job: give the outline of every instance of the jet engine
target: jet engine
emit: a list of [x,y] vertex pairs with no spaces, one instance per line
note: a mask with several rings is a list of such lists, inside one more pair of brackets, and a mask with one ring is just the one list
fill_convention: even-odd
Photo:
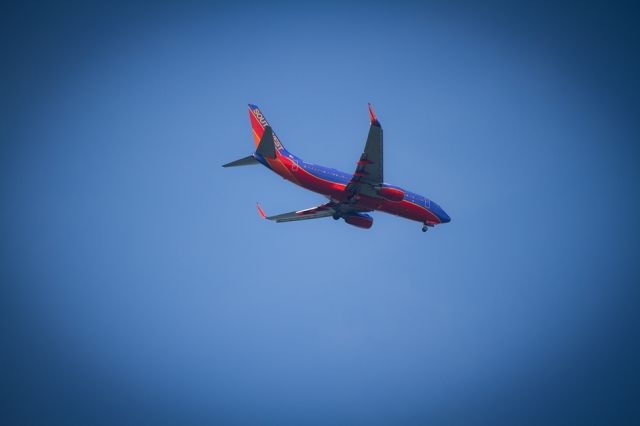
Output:
[[344,218],[345,222],[351,225],[362,228],[367,229],[371,228],[373,223],[373,219],[370,215],[362,213],[354,213],[350,215],[345,217]]
[[404,192],[400,189],[388,187],[377,187],[377,193],[384,198],[390,201],[395,202],[401,202],[404,198]]

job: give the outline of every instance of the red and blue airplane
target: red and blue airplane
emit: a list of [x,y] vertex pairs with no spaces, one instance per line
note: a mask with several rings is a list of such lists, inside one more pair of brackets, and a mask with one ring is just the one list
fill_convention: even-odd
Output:
[[367,212],[378,210],[423,223],[422,232],[438,224],[450,222],[450,218],[438,204],[428,198],[383,182],[383,134],[381,125],[369,103],[369,111],[371,123],[364,151],[357,163],[355,173],[351,174],[306,162],[286,150],[257,106],[249,104],[250,119],[257,150],[251,155],[223,166],[228,167],[262,164],[284,178],[306,189],[322,194],[329,199],[328,203],[307,209],[267,217],[258,203],[258,211],[263,218],[278,222],[285,222],[330,217],[336,220],[342,218],[348,224],[367,229],[373,225],[373,219]]

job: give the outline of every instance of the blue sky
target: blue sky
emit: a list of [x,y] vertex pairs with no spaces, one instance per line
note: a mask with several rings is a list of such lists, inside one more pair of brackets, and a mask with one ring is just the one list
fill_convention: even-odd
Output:
[[[637,420],[638,338],[637,326],[638,178],[637,32],[631,11],[622,6],[469,5],[366,4],[226,6],[222,4],[7,6],[0,153],[2,320],[7,349],[2,363],[4,416],[14,422],[76,424],[552,424],[583,423],[630,424]],[[222,169],[221,165],[251,153],[253,144],[246,103],[259,104],[287,149],[305,160],[351,172],[363,148],[368,128],[367,101],[372,103],[385,131],[385,180],[436,200],[453,220],[423,235],[420,224],[377,213],[369,232],[330,219],[277,225],[260,220],[254,205],[259,200],[269,214],[322,204],[323,198],[290,184],[262,167]]]

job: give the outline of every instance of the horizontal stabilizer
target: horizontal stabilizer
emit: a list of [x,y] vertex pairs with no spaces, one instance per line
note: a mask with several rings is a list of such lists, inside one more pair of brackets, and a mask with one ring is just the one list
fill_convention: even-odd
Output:
[[256,152],[262,156],[266,158],[276,158],[276,150],[274,138],[274,134],[270,126],[266,126],[257,148]]
[[246,157],[223,165],[223,167],[230,167],[245,166],[249,165],[260,164],[260,162],[252,155],[250,155]]

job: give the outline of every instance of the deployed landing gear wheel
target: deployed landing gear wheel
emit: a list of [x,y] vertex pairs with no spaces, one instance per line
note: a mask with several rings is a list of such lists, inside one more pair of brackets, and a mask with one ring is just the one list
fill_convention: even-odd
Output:
[[426,224],[424,226],[423,224],[422,231],[423,232],[427,232],[429,228]]
[[334,220],[338,220],[340,219],[340,215],[336,213],[332,216]]

